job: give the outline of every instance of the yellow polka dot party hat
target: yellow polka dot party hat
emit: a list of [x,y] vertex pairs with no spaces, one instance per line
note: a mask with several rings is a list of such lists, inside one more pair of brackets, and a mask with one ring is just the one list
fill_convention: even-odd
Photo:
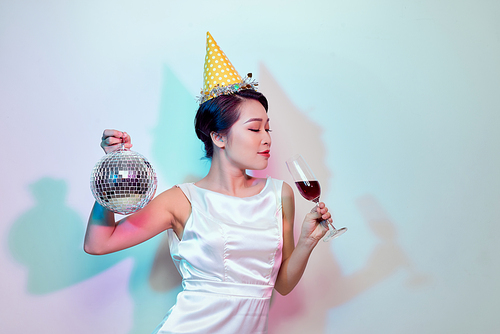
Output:
[[244,89],[254,89],[255,91],[258,85],[252,78],[251,72],[244,78],[241,77],[235,69],[227,57],[222,51],[209,32],[207,32],[206,50],[206,54],[204,66],[204,82],[200,97],[198,99],[199,103],[201,104],[220,95],[230,95]]

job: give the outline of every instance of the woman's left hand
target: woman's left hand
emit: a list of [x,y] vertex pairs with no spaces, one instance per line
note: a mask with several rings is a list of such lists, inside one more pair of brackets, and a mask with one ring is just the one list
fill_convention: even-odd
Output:
[[322,239],[328,230],[329,229],[325,227],[320,223],[325,220],[329,223],[333,222],[332,221],[331,215],[326,206],[323,202],[320,202],[315,208],[312,212],[307,214],[302,225],[301,236],[300,238],[304,238],[309,241],[316,242]]

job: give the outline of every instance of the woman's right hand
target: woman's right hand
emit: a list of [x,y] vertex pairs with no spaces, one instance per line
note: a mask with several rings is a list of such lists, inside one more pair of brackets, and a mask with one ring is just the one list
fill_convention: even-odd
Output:
[[125,132],[120,131],[111,129],[105,129],[103,133],[101,145],[106,154],[114,151],[120,148],[123,142],[125,148],[130,149],[132,145],[130,136]]

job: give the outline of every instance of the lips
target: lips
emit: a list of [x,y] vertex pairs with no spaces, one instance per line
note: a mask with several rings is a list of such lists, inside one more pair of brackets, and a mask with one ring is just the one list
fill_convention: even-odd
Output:
[[258,154],[262,156],[267,157],[269,158],[270,156],[270,150],[265,150],[267,151],[258,152]]

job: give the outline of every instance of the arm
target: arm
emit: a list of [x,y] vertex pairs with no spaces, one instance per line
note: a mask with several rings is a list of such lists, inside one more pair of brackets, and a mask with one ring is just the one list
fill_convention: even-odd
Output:
[[176,234],[181,237],[184,224],[190,213],[190,203],[179,188],[171,188],[158,196],[154,199],[145,207],[132,215],[128,216],[116,223],[114,213],[104,208],[96,202],[91,212],[89,219],[85,237],[84,248],[85,252],[96,255],[107,254],[128,248],[143,242],[168,229],[173,228]]
[[[121,250],[138,244],[170,228],[174,229],[178,236],[182,236],[183,226],[190,213],[190,203],[179,188],[172,188],[159,195],[144,208],[116,223],[114,214],[100,205],[96,202],[91,212],[88,222],[84,245],[84,249],[87,253],[96,255],[105,254]],[[130,136],[123,132],[114,130],[104,130],[102,139],[101,146],[106,153],[116,150],[123,141],[127,148],[132,147]]]
[[320,204],[316,212],[307,214],[303,223],[300,236],[296,246],[294,244],[293,229],[295,210],[293,189],[288,184],[283,183],[282,195],[283,217],[283,252],[282,263],[278,275],[275,288],[280,294],[285,295],[292,291],[298,283],[304,272],[311,252],[327,231],[319,223],[323,220],[331,220],[331,216],[323,202]]

